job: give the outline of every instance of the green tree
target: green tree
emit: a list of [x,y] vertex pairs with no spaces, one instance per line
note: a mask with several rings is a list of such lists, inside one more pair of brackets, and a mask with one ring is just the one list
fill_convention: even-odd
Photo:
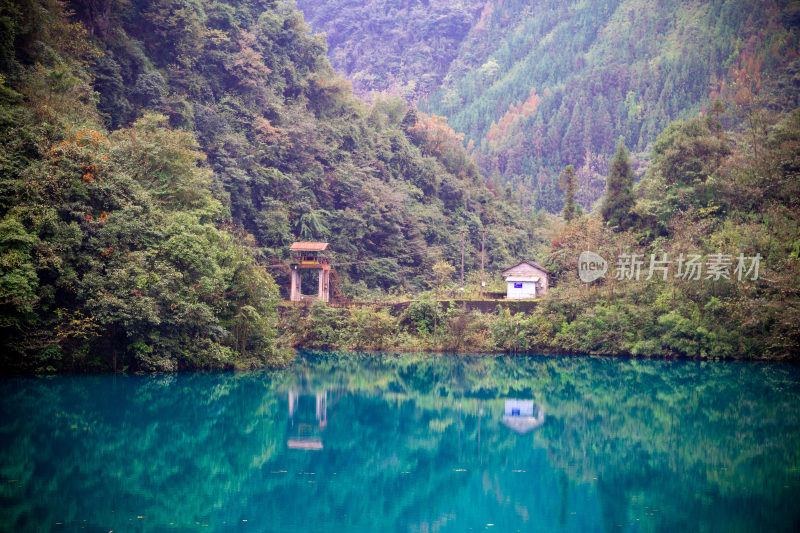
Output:
[[573,165],[567,165],[559,176],[559,186],[565,193],[564,207],[562,212],[565,220],[569,223],[576,215],[575,197],[576,187],[576,175]]
[[606,193],[601,208],[601,215],[608,225],[624,230],[630,227],[633,219],[631,209],[634,204],[633,187],[634,175],[630,163],[628,151],[621,139],[611,163],[606,185]]
[[32,314],[37,298],[38,280],[33,262],[32,253],[34,245],[39,241],[36,237],[28,233],[23,225],[16,217],[10,215],[0,220],[0,327],[18,326],[25,322],[26,317]]
[[444,260],[439,260],[432,266],[432,270],[434,277],[437,289],[440,290],[448,283],[452,281],[452,277],[455,272],[455,267],[446,261]]

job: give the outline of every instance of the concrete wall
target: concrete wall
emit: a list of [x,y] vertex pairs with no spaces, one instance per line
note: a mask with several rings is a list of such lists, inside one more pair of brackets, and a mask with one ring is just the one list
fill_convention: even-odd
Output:
[[[494,313],[499,305],[502,309],[508,309],[513,313],[523,312],[528,313],[533,312],[539,302],[535,300],[513,300],[504,299],[500,300],[447,300],[439,301],[443,311],[453,306],[463,308],[468,311],[476,310],[485,313]],[[383,302],[351,301],[346,303],[338,302],[330,302],[331,307],[372,307],[376,308],[389,307],[392,313],[396,315],[404,311],[409,306],[410,302]],[[305,316],[312,306],[312,300],[302,302],[282,302],[279,306],[279,312],[291,309],[300,311]]]
[[[536,297],[536,283],[529,281],[516,282],[512,281],[507,281],[507,299],[527,299]],[[515,288],[515,284],[523,286],[520,288]]]

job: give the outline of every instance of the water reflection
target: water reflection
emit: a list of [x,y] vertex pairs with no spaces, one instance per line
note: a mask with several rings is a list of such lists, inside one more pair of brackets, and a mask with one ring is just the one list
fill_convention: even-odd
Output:
[[[288,393],[289,433],[287,444],[289,449],[312,450],[321,450],[323,446],[321,434],[327,424],[327,391],[323,390],[312,394],[307,391],[298,389],[290,389]],[[313,409],[314,419],[309,417]]]
[[542,357],[451,357],[419,355],[312,353],[292,368],[278,372],[4,379],[0,386],[0,531],[94,530],[241,529],[284,531],[532,531],[673,531],[678,529],[717,531],[794,531],[800,518],[796,502],[800,485],[800,373],[795,366],[734,363],[709,363]]
[[505,409],[502,421],[506,426],[520,434],[524,434],[534,430],[543,424],[545,420],[544,409],[536,405],[531,400],[509,399],[505,399]]

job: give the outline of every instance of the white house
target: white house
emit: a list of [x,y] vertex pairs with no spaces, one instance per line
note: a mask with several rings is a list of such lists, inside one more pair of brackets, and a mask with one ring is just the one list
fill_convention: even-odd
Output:
[[533,261],[524,260],[509,268],[503,271],[502,274],[505,278],[507,283],[507,299],[520,299],[535,298],[545,294],[548,287],[548,275],[545,269]]

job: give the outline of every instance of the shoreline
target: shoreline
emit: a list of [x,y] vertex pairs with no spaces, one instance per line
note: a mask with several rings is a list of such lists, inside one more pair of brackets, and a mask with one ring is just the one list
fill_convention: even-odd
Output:
[[278,362],[249,367],[232,364],[217,368],[187,368],[156,372],[134,371],[114,372],[110,370],[89,370],[83,371],[69,370],[49,372],[0,372],[0,379],[17,378],[49,378],[59,376],[94,376],[109,375],[134,376],[174,376],[187,373],[242,373],[262,371],[277,371],[289,368],[294,365],[301,353],[314,354],[326,353],[333,354],[342,352],[375,356],[380,354],[393,355],[407,355],[414,354],[435,357],[439,356],[479,358],[484,357],[507,357],[516,358],[539,357],[568,358],[585,358],[627,360],[667,361],[725,363],[749,363],[795,365],[800,365],[800,359],[784,358],[709,358],[675,355],[635,355],[627,353],[598,353],[542,351],[512,352],[495,351],[491,352],[482,351],[422,350],[388,348],[371,350],[344,348],[316,348],[296,347],[291,360],[282,363]]

